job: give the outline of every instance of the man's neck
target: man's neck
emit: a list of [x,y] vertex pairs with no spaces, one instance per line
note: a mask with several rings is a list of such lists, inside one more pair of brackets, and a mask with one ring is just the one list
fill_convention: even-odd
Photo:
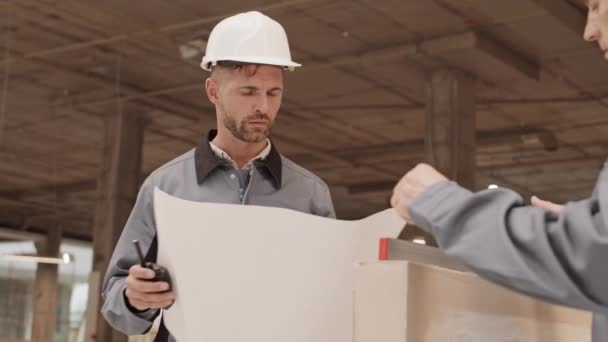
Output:
[[267,144],[266,139],[258,143],[251,143],[243,141],[235,137],[229,132],[223,132],[218,129],[218,133],[212,141],[215,145],[225,152],[236,163],[239,168],[241,168],[263,151]]

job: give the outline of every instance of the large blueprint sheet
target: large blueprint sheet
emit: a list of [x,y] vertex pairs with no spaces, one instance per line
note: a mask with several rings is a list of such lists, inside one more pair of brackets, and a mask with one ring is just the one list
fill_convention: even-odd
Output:
[[173,335],[181,342],[201,341],[210,342],[353,342],[353,311],[354,261],[375,260],[378,254],[378,240],[382,237],[396,237],[406,224],[391,208],[359,221],[344,221],[328,219],[280,208],[204,203],[181,200],[156,189],[154,200],[159,247],[158,262],[169,269],[176,294],[176,301],[170,309],[163,312],[165,323]]

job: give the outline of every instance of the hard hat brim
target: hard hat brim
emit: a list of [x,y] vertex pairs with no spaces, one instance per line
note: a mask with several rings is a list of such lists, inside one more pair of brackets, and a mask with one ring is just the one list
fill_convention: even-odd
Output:
[[287,69],[292,70],[297,67],[301,67],[302,65],[298,63],[288,60],[277,58],[268,57],[252,56],[249,57],[245,56],[226,56],[218,58],[208,58],[205,56],[202,61],[200,65],[203,70],[211,71],[212,67],[221,61],[229,61],[247,64],[254,64],[267,65],[281,67]]

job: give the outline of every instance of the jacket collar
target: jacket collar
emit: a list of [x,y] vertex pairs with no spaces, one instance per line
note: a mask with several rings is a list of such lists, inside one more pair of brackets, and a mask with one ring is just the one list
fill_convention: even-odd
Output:
[[[197,180],[199,185],[207,178],[212,171],[221,166],[230,165],[230,163],[217,156],[211,149],[209,142],[213,140],[217,134],[217,130],[210,130],[206,137],[203,137],[200,144],[196,147],[194,156]],[[275,188],[280,190],[282,182],[282,163],[281,156],[276,148],[274,143],[271,143],[271,150],[269,154],[265,159],[259,160],[254,163],[256,167],[268,171],[262,174],[264,174],[271,179]]]

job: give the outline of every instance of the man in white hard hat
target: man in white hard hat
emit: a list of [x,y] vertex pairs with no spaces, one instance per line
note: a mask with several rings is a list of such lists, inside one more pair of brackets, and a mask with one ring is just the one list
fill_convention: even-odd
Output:
[[[154,186],[178,198],[195,201],[283,207],[324,217],[335,217],[328,186],[318,177],[282,156],[268,137],[280,107],[283,93],[283,72],[301,66],[292,61],[285,31],[279,23],[258,12],[247,12],[230,17],[218,23],[211,32],[201,67],[212,73],[205,83],[206,94],[215,107],[217,118],[217,130],[210,131],[199,146],[154,171],[143,184],[132,212],[115,249],[104,280],[102,313],[113,327],[128,335],[142,334],[148,331],[161,309],[171,305],[175,297],[167,282],[150,280],[155,276],[153,271],[140,266],[131,240],[139,240],[148,261],[156,261],[157,245],[152,198]],[[162,323],[156,341],[173,341]],[[222,222],[209,222],[220,229]]]
[[[513,191],[506,189],[485,190],[474,194],[450,181],[429,165],[421,164],[405,175],[395,188],[391,202],[404,219],[419,226],[433,234],[444,252],[459,259],[484,278],[520,292],[551,302],[593,311],[593,342],[608,342],[608,162],[599,178],[596,188],[591,198],[562,206],[532,198],[533,207],[525,206],[521,197]],[[588,42],[597,42],[605,58],[608,59],[608,0],[585,0],[588,7],[588,17],[584,37]]]

